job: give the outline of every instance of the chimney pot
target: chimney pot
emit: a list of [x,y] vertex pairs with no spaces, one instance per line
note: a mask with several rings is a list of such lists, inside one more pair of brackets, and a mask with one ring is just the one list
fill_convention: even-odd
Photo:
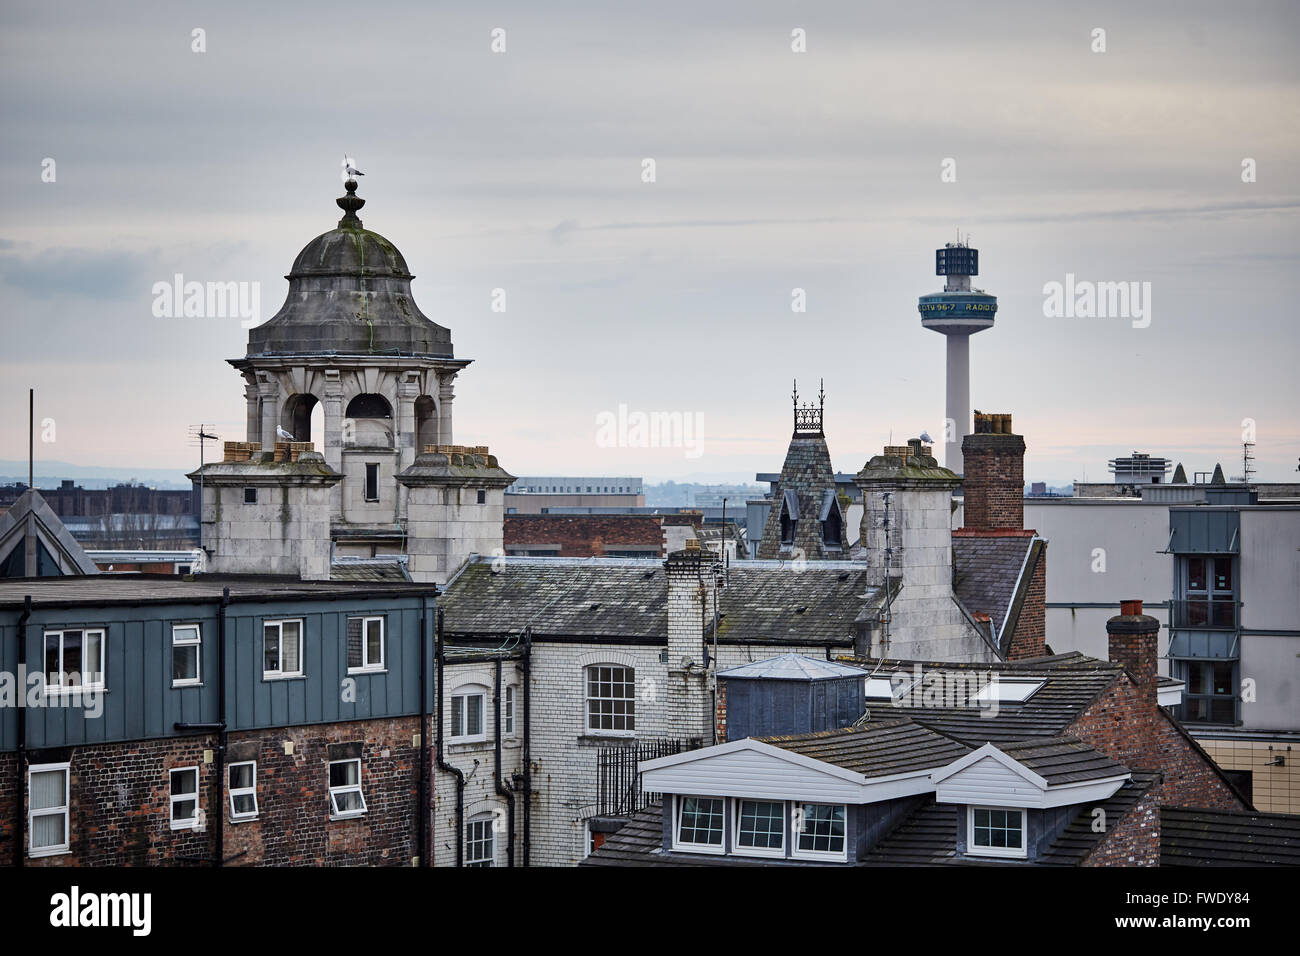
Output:
[[1122,616],[1143,616],[1143,602],[1139,599],[1130,599],[1128,600],[1122,600],[1120,605]]

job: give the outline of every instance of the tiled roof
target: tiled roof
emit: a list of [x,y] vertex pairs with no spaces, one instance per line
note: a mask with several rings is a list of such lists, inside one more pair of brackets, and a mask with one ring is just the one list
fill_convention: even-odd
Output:
[[[1035,738],[1058,737],[1122,672],[1121,665],[1072,653],[1058,657],[1001,663],[921,663],[925,672],[934,671],[962,674],[971,672],[996,673],[1000,679],[1021,678],[1040,678],[1045,684],[1024,702],[999,702],[996,713],[979,707],[925,706],[922,688],[904,698],[898,707],[889,702],[867,700],[872,714],[905,716],[934,730],[973,746],[989,742],[999,745]],[[884,676],[897,672],[912,674],[915,661],[875,661],[841,658],[846,664],[855,662]]]
[[1000,637],[1016,594],[1021,572],[1034,540],[1033,531],[1016,534],[982,534],[968,531],[964,533],[955,532],[952,537],[953,587],[958,598],[973,613],[987,613],[992,620],[995,634]]
[[[922,806],[885,837],[863,860],[865,866],[997,865],[1026,865],[1022,862],[958,856],[956,852],[957,820],[961,807],[954,804],[940,804],[931,801]],[[1076,816],[1035,862],[1042,865],[1078,866],[1106,834],[1093,830],[1094,808],[1102,808],[1111,826],[1130,810],[1150,787],[1160,779],[1158,774],[1136,772],[1116,793],[1104,801],[1081,808]]]
[[377,559],[373,560],[337,562],[330,565],[330,581],[377,581],[408,582],[412,580],[407,572],[405,562],[392,560]]
[[800,735],[758,738],[766,743],[871,777],[881,777],[913,771],[928,770],[944,766],[969,752],[969,747],[905,719],[893,719],[869,723],[863,726]]
[[1212,810],[1175,807],[1161,807],[1161,866],[1300,866],[1300,815]]
[[1050,786],[1111,778],[1128,772],[1128,768],[1098,752],[1083,742],[1071,737],[1060,737],[1000,746],[1002,752],[1047,780]]
[[[665,562],[655,559],[483,558],[470,563],[447,585],[439,599],[447,633],[459,635],[513,633],[531,624],[534,635],[663,642],[667,635]],[[721,612],[719,640],[750,643],[851,645],[867,569],[844,562],[811,562],[796,567],[790,563],[746,561],[731,565],[726,586],[718,592]]]

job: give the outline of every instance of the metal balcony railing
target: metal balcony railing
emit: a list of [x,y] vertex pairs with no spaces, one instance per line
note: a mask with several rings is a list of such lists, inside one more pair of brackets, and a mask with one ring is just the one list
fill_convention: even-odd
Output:
[[1197,599],[1173,600],[1171,611],[1172,628],[1201,628],[1221,630],[1236,630],[1238,626],[1238,602],[1230,599]]
[[635,813],[657,800],[660,795],[643,791],[638,766],[640,762],[680,753],[698,747],[700,742],[671,739],[641,741],[629,746],[601,748],[597,755],[598,792],[597,797],[598,816],[623,816]]

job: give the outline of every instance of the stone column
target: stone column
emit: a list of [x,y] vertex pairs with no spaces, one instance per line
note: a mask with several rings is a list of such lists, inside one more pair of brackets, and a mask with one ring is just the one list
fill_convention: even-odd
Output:
[[416,421],[414,405],[420,391],[417,372],[405,372],[397,385],[396,390],[398,400],[395,427],[396,446],[399,453],[398,470],[403,470],[412,464],[418,451],[416,447]]
[[[324,431],[322,452],[328,465],[336,471],[342,472],[342,453],[344,438],[343,419],[344,415],[343,390],[339,369],[325,369],[324,374]],[[344,490],[346,485],[346,480],[331,487],[331,517],[341,517],[343,513]]]
[[453,443],[452,415],[452,406],[454,395],[453,381],[455,376],[454,372],[444,377],[440,377],[438,403],[439,425],[438,444],[448,445]]
[[261,436],[262,451],[273,452],[277,436],[277,427],[279,423],[280,401],[280,386],[278,381],[268,373],[262,372],[258,374],[258,387],[262,403]]
[[246,441],[250,443],[261,441],[261,417],[259,413],[259,405],[260,391],[256,379],[251,376],[246,379],[245,393],[246,399]]

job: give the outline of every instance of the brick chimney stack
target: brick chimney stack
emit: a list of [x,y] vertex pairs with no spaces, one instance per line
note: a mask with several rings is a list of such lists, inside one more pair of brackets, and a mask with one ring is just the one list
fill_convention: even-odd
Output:
[[1158,658],[1157,641],[1160,625],[1157,618],[1143,614],[1142,600],[1123,600],[1121,604],[1121,613],[1107,620],[1108,652],[1110,661],[1123,664],[1135,678],[1144,696],[1149,697],[1152,706],[1158,706]]
[[1011,414],[983,414],[977,411],[974,416],[975,433],[965,436],[962,443],[963,462],[964,528],[978,530],[1011,529],[1022,530],[1024,523],[1024,459],[1025,445],[1023,437],[1011,432]]

